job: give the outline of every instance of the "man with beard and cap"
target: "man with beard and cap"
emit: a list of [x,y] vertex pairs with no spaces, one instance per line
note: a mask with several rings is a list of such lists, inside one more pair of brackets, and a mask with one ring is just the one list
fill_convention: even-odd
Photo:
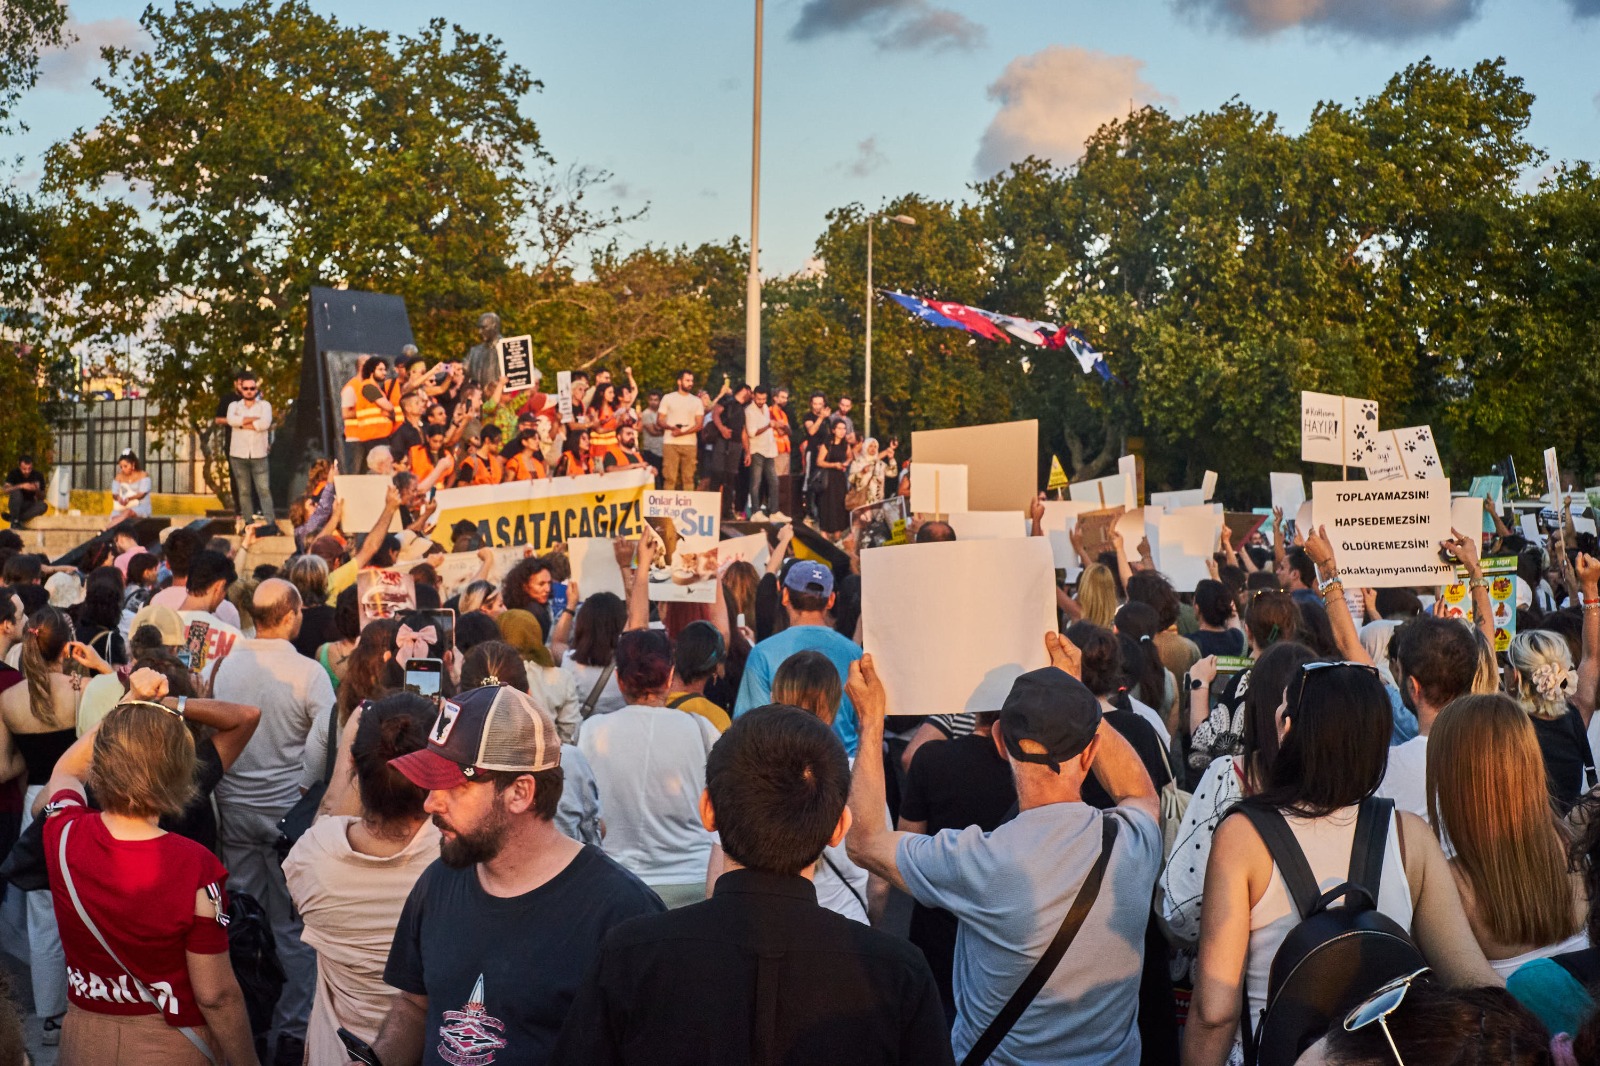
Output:
[[390,762],[408,780],[430,792],[424,808],[441,831],[440,858],[424,872],[405,902],[383,979],[399,991],[373,1046],[381,1061],[442,1066],[465,1062],[543,1064],[548,1058],[574,995],[607,930],[630,918],[662,912],[662,903],[645,885],[598,849],[563,836],[553,823],[562,792],[561,746],[554,719],[528,695],[504,685],[486,685],[443,702],[426,747]]

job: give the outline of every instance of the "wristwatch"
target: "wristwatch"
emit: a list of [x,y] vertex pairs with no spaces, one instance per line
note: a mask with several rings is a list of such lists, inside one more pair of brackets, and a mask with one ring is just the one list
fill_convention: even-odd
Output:
[[182,720],[186,715],[186,707],[188,700],[187,695],[178,695],[177,700],[176,713]]
[[1191,676],[1189,680],[1189,687],[1191,691],[1197,691],[1206,686],[1207,682],[1201,678]]

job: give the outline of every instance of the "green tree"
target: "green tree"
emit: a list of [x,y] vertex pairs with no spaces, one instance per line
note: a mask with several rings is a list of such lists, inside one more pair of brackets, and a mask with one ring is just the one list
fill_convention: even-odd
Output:
[[24,92],[37,83],[40,51],[69,43],[70,34],[66,30],[67,8],[64,0],[6,0],[0,15],[0,132],[7,132],[15,106]]

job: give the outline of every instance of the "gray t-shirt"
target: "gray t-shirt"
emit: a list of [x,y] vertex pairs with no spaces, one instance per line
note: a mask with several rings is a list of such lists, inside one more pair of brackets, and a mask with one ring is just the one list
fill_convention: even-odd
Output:
[[1136,1024],[1144,942],[1154,883],[1161,863],[1162,839],[1158,823],[1140,811],[1124,808],[1101,812],[1080,803],[1059,803],[1031,809],[987,834],[977,827],[901,837],[897,865],[917,903],[947,909],[959,919],[953,978],[957,1015],[951,1036],[956,1059],[961,1060],[1046,950],[1101,849],[1103,816],[1122,821],[1101,891],[1080,932],[1048,982],[996,1050],[989,1062],[1014,1066],[1044,1062],[1090,1066],[1138,1066],[1141,1042]]

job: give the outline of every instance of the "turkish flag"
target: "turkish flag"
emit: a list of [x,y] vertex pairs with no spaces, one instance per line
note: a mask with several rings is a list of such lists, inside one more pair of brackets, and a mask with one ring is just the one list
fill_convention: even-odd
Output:
[[963,304],[930,300],[926,300],[927,304],[941,314],[959,323],[969,331],[989,339],[1009,344],[1010,340],[1009,336],[976,310]]

